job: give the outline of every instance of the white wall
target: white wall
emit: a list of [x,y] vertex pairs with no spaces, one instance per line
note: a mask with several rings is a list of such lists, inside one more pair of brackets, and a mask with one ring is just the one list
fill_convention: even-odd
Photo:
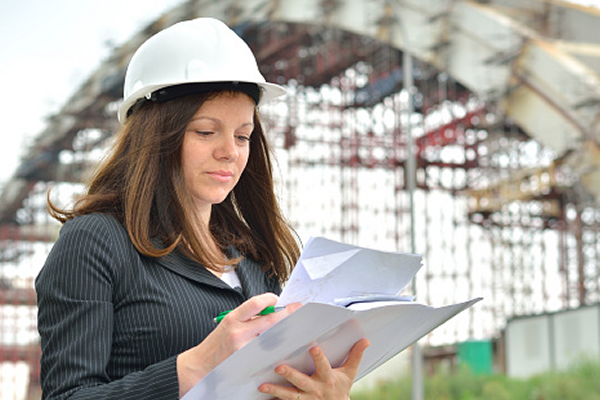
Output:
[[515,318],[507,323],[506,332],[506,361],[507,375],[515,377],[527,377],[535,374],[554,369],[565,369],[578,362],[588,359],[600,359],[600,304],[577,309],[542,315]]
[[533,317],[516,319],[508,322],[506,330],[506,366],[508,375],[516,377],[524,377],[550,369],[551,365],[550,322],[550,317],[547,315]]
[[568,368],[572,363],[580,361],[585,358],[589,358],[600,359],[600,305],[593,306],[554,315],[554,338],[555,366],[559,369]]

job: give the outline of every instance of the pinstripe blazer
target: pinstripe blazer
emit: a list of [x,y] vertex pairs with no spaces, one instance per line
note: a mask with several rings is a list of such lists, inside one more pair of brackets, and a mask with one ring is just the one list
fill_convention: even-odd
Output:
[[220,311],[234,308],[251,296],[270,291],[280,293],[280,287],[276,280],[267,278],[257,263],[244,259],[236,270],[244,289],[234,290],[205,268],[177,252],[160,259],[143,257],[132,244],[124,227],[109,215],[93,214],[69,220],[62,228],[60,235],[36,280],[38,299],[38,325],[42,345],[41,372],[43,399],[51,400],[66,399],[179,399],[175,356],[202,341],[215,326],[213,319]]

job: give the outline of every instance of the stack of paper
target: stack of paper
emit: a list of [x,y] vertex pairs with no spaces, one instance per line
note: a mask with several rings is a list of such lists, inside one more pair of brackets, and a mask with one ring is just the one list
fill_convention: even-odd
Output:
[[183,400],[220,399],[269,399],[268,395],[258,392],[257,387],[264,382],[286,382],[273,371],[277,365],[287,364],[307,373],[314,371],[308,350],[315,345],[320,346],[334,367],[342,364],[353,344],[365,336],[372,343],[365,352],[356,379],[361,378],[452,317],[476,303],[480,298],[439,308],[416,303],[409,297],[401,296],[401,292],[411,281],[421,266],[421,259],[418,255],[378,251],[349,245],[322,238],[314,238],[309,241],[280,297],[279,304],[284,305],[299,302],[304,304],[300,309],[275,325],[228,358],[185,395]]

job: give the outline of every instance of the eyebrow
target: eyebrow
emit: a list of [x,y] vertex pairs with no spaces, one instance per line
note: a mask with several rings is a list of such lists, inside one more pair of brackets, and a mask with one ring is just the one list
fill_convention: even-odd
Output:
[[[224,122],[223,121],[217,118],[206,116],[199,116],[192,118],[190,121],[190,123],[195,121],[204,119],[209,120],[216,123],[222,124]],[[254,127],[256,125],[252,122],[247,122],[242,124],[239,128],[240,128],[248,126]]]

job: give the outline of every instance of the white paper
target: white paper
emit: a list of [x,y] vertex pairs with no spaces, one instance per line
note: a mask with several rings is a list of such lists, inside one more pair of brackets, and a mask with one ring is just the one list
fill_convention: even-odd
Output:
[[302,267],[304,267],[310,279],[314,280],[322,278],[341,266],[362,250],[358,249],[354,249],[352,250],[315,257],[309,258],[304,258],[301,263]]
[[[307,303],[314,302],[334,303],[336,299],[366,294],[397,295],[408,285],[421,266],[421,257],[413,254],[379,251],[341,243],[319,237],[310,239],[307,243],[304,250],[284,288],[277,304],[286,305],[295,302]],[[336,260],[332,265],[327,265],[327,260]]]
[[[277,365],[286,364],[308,373],[315,371],[308,350],[318,344],[334,367],[341,365],[354,344],[362,338],[368,338],[372,344],[365,351],[356,379],[358,380],[449,319],[481,299],[475,299],[461,303],[438,308],[415,303],[409,298],[399,295],[412,279],[421,266],[421,258],[417,255],[379,251],[357,247],[321,238],[312,238],[307,244],[280,297],[279,305],[301,302],[305,305],[263,333],[229,357],[186,394],[182,400],[260,400],[271,398],[256,389],[264,382],[287,383],[273,371]],[[339,305],[351,303],[350,297],[360,300],[347,308]]]
[[402,302],[360,311],[355,311],[341,307],[322,303],[309,303],[264,333],[228,358],[184,396],[182,400],[204,400],[208,399],[221,400],[264,400],[272,398],[256,390],[264,381],[285,384],[285,380],[273,372],[275,367],[281,364],[286,364],[308,373],[315,372],[308,352],[311,347],[319,345],[334,367],[342,364],[354,343],[365,337],[372,342],[365,352],[356,379],[363,377],[439,325],[479,300],[475,299],[467,302],[440,308],[435,308],[415,303]]

